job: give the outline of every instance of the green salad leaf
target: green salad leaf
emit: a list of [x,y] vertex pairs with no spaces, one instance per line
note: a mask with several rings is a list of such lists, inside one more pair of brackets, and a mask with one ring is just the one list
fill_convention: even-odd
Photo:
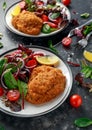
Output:
[[7,59],[6,58],[2,58],[1,60],[0,58],[0,76],[2,74],[4,67],[4,66],[7,62]]
[[26,96],[27,92],[27,87],[28,89],[27,83],[26,83],[22,81],[18,80],[18,84],[17,84],[21,95],[24,94],[24,98]]
[[6,85],[9,89],[12,89],[17,88],[17,82],[13,75],[11,71],[11,67],[10,69],[8,69],[5,71],[3,77],[4,75],[4,81]]

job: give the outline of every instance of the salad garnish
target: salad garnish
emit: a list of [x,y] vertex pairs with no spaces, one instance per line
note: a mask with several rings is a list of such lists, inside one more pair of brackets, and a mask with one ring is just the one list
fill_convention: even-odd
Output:
[[53,40],[49,40],[48,43],[49,48],[55,53],[58,54],[58,53],[57,49],[53,46],[52,41]]
[[3,3],[3,10],[5,10],[7,6],[7,4],[5,0]]
[[88,13],[84,13],[80,15],[81,17],[86,19],[87,18],[91,15]]

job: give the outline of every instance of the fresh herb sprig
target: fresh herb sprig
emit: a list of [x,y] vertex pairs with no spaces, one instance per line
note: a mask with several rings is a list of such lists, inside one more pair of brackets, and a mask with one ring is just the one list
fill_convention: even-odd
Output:
[[27,5],[27,10],[32,12],[33,11],[35,10],[35,5],[32,0],[25,0],[25,1]]
[[90,24],[83,27],[83,32],[82,32],[84,36],[85,36],[91,32],[92,30],[92,21]]
[[7,6],[7,4],[5,0],[3,3],[3,10],[5,10]]
[[80,15],[81,17],[86,19],[87,18],[91,15],[88,13],[84,13]]
[[92,79],[92,67],[91,66],[87,64],[85,60],[82,60],[82,66],[81,73],[85,76],[83,77],[88,78]]
[[49,48],[55,53],[58,54],[58,53],[57,49],[53,46],[52,41],[53,40],[49,40],[48,43]]

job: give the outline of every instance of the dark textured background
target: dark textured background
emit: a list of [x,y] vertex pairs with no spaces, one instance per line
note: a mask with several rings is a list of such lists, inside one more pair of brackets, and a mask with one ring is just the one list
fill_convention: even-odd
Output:
[[[92,126],[85,128],[78,128],[73,124],[75,119],[82,117],[87,117],[92,119],[92,93],[89,93],[88,89],[85,89],[79,86],[74,82],[73,83],[72,89],[67,99],[60,107],[53,111],[45,115],[39,117],[29,118],[20,118],[11,116],[4,113],[0,111],[0,125],[3,125],[5,129],[6,130],[92,130]],[[0,41],[1,42],[2,42],[4,46],[1,50],[0,48],[0,54],[10,49],[17,47],[19,43],[25,44],[26,45],[30,45],[30,44],[34,45],[38,45],[48,47],[47,45],[47,41],[50,40],[54,41],[53,42],[53,45],[58,49],[59,53],[62,57],[66,61],[67,51],[71,51],[71,49],[67,50],[65,50],[62,46],[61,42],[60,42],[62,38],[68,34],[68,33],[74,26],[69,25],[64,31],[60,33],[55,36],[52,36],[47,39],[48,38],[35,38],[35,39],[19,36],[11,32],[6,28],[4,19],[5,11],[3,11],[2,7],[4,0],[0,0],[0,33],[4,34],[3,35],[3,37]],[[92,18],[92,0],[72,0],[72,2],[70,6],[68,7],[71,13],[72,19],[78,19],[78,21],[79,25],[80,25]],[[73,94],[74,94],[76,93],[82,96],[83,101],[82,106],[77,109],[73,108],[69,105],[69,97]],[[87,12],[91,14],[91,15],[88,19],[84,19],[80,17],[80,14],[84,13]],[[80,70],[80,68],[72,67],[71,68],[73,74],[73,78]],[[83,58],[82,53],[82,51],[77,50],[76,53],[76,58],[79,58],[79,60]],[[7,8],[13,4],[13,3],[19,1],[17,0],[6,0],[7,4]],[[92,37],[89,42],[90,44],[85,48],[92,51]],[[56,43],[58,43],[59,41],[59,44]]]

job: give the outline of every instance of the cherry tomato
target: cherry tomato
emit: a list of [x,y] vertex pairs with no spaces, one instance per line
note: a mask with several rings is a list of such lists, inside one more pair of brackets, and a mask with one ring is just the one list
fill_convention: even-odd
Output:
[[50,22],[46,23],[51,27],[53,28],[57,28],[58,27],[57,24]]
[[71,0],[62,0],[62,2],[65,6],[69,6],[71,2]]
[[60,23],[64,20],[60,17],[56,18],[57,19],[53,22],[56,24]]
[[43,21],[43,22],[47,22],[49,20],[47,15],[43,14],[41,17]]
[[70,102],[71,106],[75,107],[76,108],[80,107],[82,103],[82,97],[80,95],[76,94],[75,94],[70,97]]
[[4,93],[4,89],[1,87],[0,88],[0,95],[1,97]]
[[9,90],[7,94],[7,96],[8,100],[13,101],[17,101],[18,100],[20,96],[20,92],[17,90]]
[[72,39],[70,37],[66,37],[64,38],[63,38],[62,42],[63,46],[68,47],[69,47],[72,42]]
[[33,60],[29,60],[26,64],[26,66],[30,68],[35,68],[33,67],[37,66],[37,62],[36,59],[31,59]]

